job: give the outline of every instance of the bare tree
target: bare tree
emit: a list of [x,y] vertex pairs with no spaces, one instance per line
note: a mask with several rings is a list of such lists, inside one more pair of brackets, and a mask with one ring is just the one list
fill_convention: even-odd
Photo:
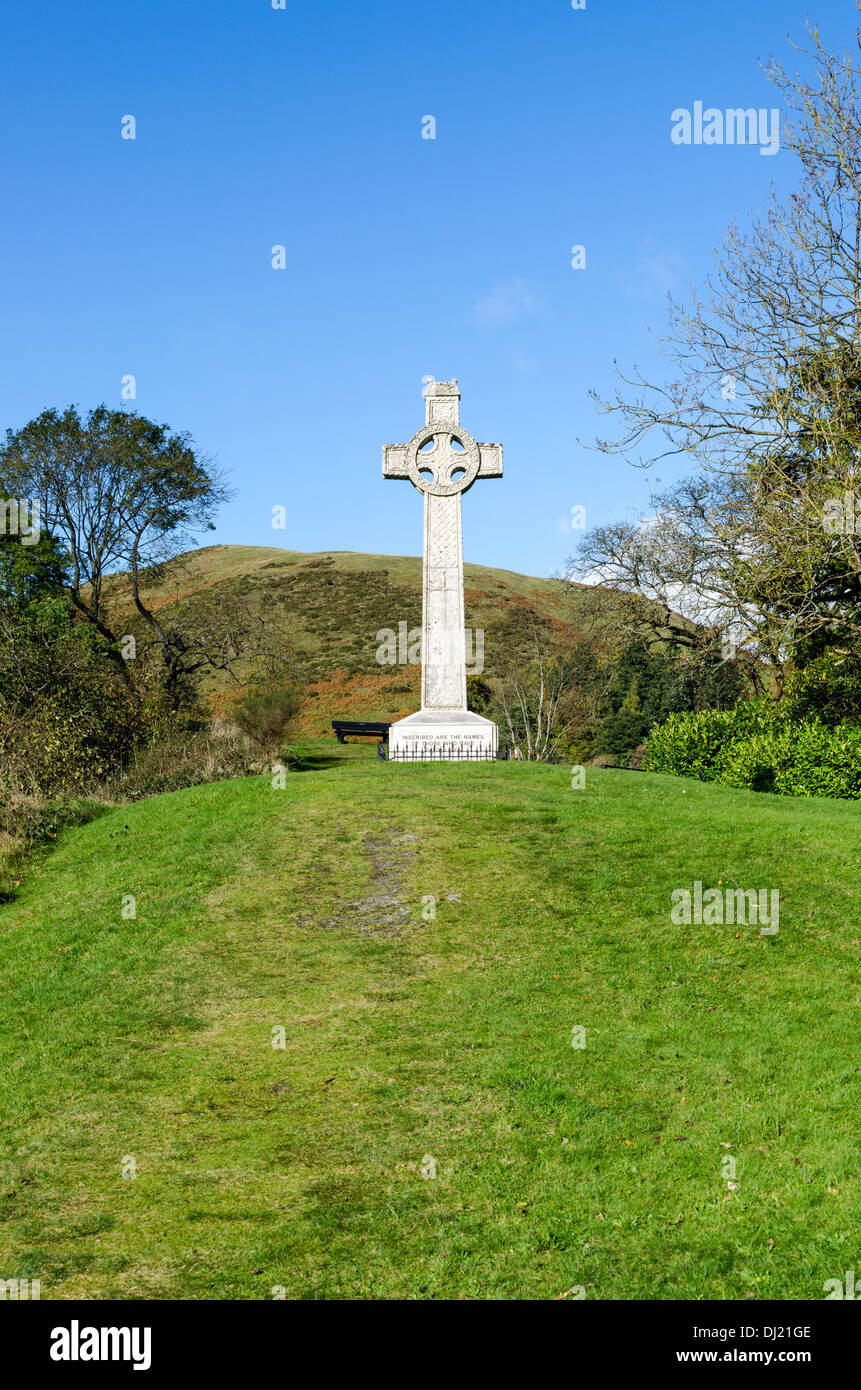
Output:
[[269,688],[295,683],[298,678],[294,653],[285,646],[284,632],[265,596],[252,597],[225,584],[195,593],[187,592],[194,581],[188,570],[194,554],[186,554],[157,569],[158,592],[144,605],[139,595],[144,584],[155,591],[156,578],[148,572],[137,589],[135,573],[122,576],[122,587],[111,597],[114,607],[126,597],[126,582],[142,622],[136,625],[137,655],[142,667],[152,669],[154,661],[159,671],[159,681],[174,707],[191,694],[196,680],[203,672],[219,672],[236,685],[252,680]]
[[561,650],[551,634],[532,620],[530,650],[525,657],[515,656],[503,670],[499,688],[499,701],[515,757],[538,761],[552,761],[582,712],[577,706],[576,653]]
[[858,492],[861,442],[861,109],[853,54],[827,52],[815,26],[808,27],[808,45],[796,49],[810,77],[771,61],[766,73],[781,91],[791,119],[784,123],[783,145],[800,160],[800,182],[794,194],[783,203],[772,191],[764,214],[754,213],[746,230],[730,226],[702,296],[694,292],[687,304],[669,298],[669,330],[659,341],[675,377],[653,385],[637,371],[624,375],[611,402],[595,398],[600,408],[623,419],[626,428],[617,438],[598,440],[598,448],[646,468],[668,456],[689,455],[701,472],[673,487],[652,492],[650,511],[633,523],[603,527],[586,538],[571,573],[587,573],[722,632],[776,672],[778,689],[783,665],[834,641],[861,639],[861,538],[852,524],[827,526],[836,504]]

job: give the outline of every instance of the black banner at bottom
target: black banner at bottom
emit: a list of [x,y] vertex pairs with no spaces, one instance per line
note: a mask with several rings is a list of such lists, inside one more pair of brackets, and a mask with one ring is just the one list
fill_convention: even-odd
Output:
[[[858,1343],[856,1311],[834,1302],[721,1302],[659,1303],[570,1301],[569,1305],[527,1303],[448,1303],[431,1310],[415,1303],[177,1302],[47,1302],[6,1300],[0,1309],[5,1361],[21,1372],[37,1372],[51,1381],[90,1379],[104,1373],[156,1377],[186,1373],[227,1375],[271,1365],[295,1372],[297,1355],[314,1362],[328,1378],[341,1363],[354,1375],[370,1335],[375,1340],[374,1375],[395,1379],[396,1369],[388,1354],[400,1345],[398,1379],[418,1373],[424,1381],[437,1365],[447,1375],[479,1364],[484,1374],[498,1358],[528,1357],[539,1367],[545,1360],[571,1357],[572,1375],[587,1355],[594,1371],[688,1371],[702,1367],[802,1368],[820,1375],[846,1367]],[[418,1365],[410,1371],[403,1361],[403,1337],[420,1337]],[[502,1310],[505,1324],[495,1323]]]

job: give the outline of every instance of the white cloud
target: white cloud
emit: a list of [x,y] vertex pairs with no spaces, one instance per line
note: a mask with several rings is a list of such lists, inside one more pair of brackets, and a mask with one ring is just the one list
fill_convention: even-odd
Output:
[[679,286],[683,273],[687,270],[686,262],[677,251],[654,251],[646,249],[640,256],[627,275],[627,293],[635,298],[646,297],[656,293],[665,293]]
[[527,375],[535,375],[538,370],[538,364],[534,359],[521,353],[515,353],[512,358],[512,366],[515,372]]
[[527,315],[536,313],[541,308],[541,299],[537,287],[532,287],[518,276],[509,281],[499,283],[486,295],[475,302],[469,311],[469,317],[478,322],[488,326],[495,326],[505,323],[511,323]]

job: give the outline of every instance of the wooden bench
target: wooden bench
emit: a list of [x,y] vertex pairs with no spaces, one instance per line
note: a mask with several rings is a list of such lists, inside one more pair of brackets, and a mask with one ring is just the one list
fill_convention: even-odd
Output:
[[342,744],[346,742],[346,735],[363,736],[373,736],[388,743],[390,723],[374,722],[355,722],[339,720],[333,720],[332,727],[336,734],[337,741]]

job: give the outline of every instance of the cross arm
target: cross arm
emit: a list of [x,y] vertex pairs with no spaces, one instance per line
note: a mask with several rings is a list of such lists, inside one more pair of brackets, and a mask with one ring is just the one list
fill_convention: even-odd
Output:
[[478,477],[501,477],[503,473],[503,450],[501,444],[494,444],[480,443],[479,447],[480,453],[480,465],[478,473]]
[[407,464],[407,444],[383,446],[382,459],[382,470],[384,478],[408,479],[410,475]]

